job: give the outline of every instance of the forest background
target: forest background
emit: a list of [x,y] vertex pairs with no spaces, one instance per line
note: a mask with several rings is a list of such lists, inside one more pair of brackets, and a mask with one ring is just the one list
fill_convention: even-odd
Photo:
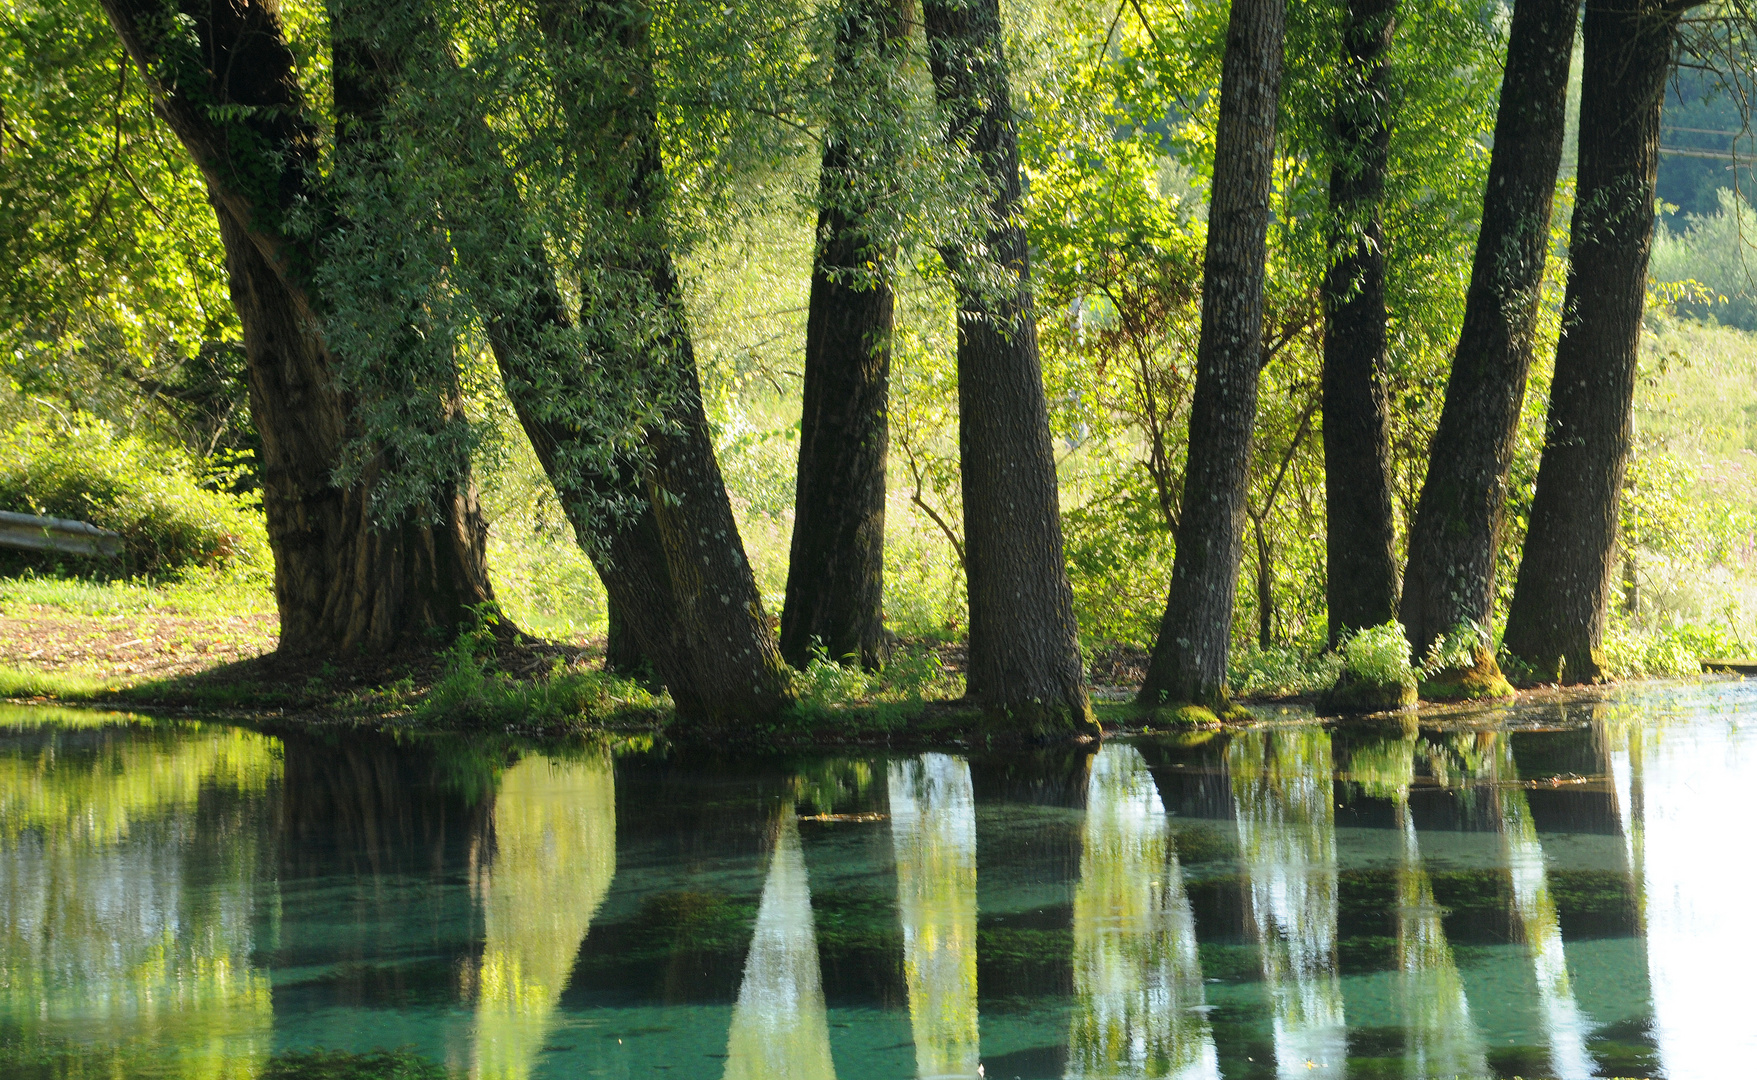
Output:
[[[0,30],[0,420],[0,509],[87,519],[128,537],[126,566],[94,584],[89,567],[16,563],[0,587],[5,613],[254,615],[258,646],[272,641],[271,567],[256,497],[258,440],[244,398],[239,320],[228,296],[219,235],[198,173],[163,122],[96,2],[3,1]],[[1193,374],[1225,4],[1035,0],[1003,5],[1068,564],[1083,647],[1097,682],[1133,683],[1165,608]],[[1685,64],[1667,94],[1656,235],[1631,466],[1622,506],[1622,590],[1605,643],[1613,674],[1679,674],[1757,643],[1757,287],[1752,278],[1748,105],[1738,82]],[[704,90],[722,106],[674,105],[660,116],[667,165],[681,177],[670,211],[714,444],[766,610],[779,611],[788,568],[820,147],[811,91],[834,21],[827,8],[751,0],[735,5],[655,5],[660,72],[676,102]],[[1341,4],[1297,5],[1290,15],[1269,255],[1263,372],[1229,682],[1241,694],[1307,691],[1328,684],[1321,390],[1327,123]],[[1404,10],[1391,48],[1397,96],[1386,207],[1394,492],[1399,553],[1406,542],[1462,314],[1495,118],[1508,11],[1501,3],[1445,0]],[[905,222],[892,361],[884,606],[889,629],[924,648],[959,641],[965,632],[953,284],[930,241],[937,197],[911,191]],[[515,417],[480,332],[465,331],[463,396],[486,517],[493,589],[509,620],[532,633],[575,642],[604,636],[605,595]],[[1540,345],[1517,442],[1497,583],[1505,617],[1536,474],[1565,270],[1573,125],[1569,127],[1542,310]],[[307,84],[323,98],[328,27],[321,4],[281,5]],[[1578,110],[1579,47],[1568,108]]]

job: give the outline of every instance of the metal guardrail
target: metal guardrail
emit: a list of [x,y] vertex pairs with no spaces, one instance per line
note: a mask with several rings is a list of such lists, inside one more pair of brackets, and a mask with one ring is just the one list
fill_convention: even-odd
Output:
[[0,511],[0,547],[81,555],[115,557],[122,555],[124,544],[119,534],[83,522]]

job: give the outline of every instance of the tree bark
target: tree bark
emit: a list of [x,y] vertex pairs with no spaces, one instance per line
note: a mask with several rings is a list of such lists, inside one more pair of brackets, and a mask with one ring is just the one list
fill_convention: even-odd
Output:
[[1542,455],[1528,532],[1505,633],[1504,645],[1546,681],[1594,682],[1604,676],[1602,648],[1619,519],[1619,502],[1632,435],[1631,414],[1652,237],[1662,105],[1682,7],[1657,0],[1589,0],[1586,5],[1577,197],[1571,228],[1570,268]]
[[1228,652],[1240,560],[1262,344],[1263,286],[1285,24],[1285,0],[1233,0],[1224,55],[1206,252],[1196,379],[1190,415],[1188,464],[1167,606],[1139,698],[1144,706],[1186,701],[1214,707],[1225,703]]
[[[493,299],[489,336],[515,408],[606,586],[612,604],[670,689],[681,721],[707,734],[777,712],[792,701],[791,678],[765,614],[712,447],[679,285],[666,243],[662,198],[664,185],[644,10],[595,1],[582,6],[548,2],[539,8],[539,21],[557,62],[562,97],[582,165],[616,227],[594,241],[604,244],[605,265],[581,301],[591,314],[581,325],[586,356],[559,355],[550,342],[570,324],[539,241],[505,261],[517,276],[492,283],[483,296],[523,296],[517,310]],[[557,387],[569,388],[568,367],[590,358],[631,386],[653,373],[663,405],[659,419],[644,426],[640,461],[621,460],[609,475],[580,468],[600,436],[573,423],[569,403],[555,401]],[[628,332],[654,310],[664,322],[664,332],[650,336]],[[634,497],[638,507],[620,516],[603,512],[607,498]],[[500,176],[500,204],[518,205],[508,177]],[[492,232],[498,223],[479,219],[475,227]],[[530,227],[521,220],[512,236],[527,236]]]
[[1385,239],[1380,210],[1389,155],[1390,50],[1397,0],[1350,0],[1343,31],[1343,83],[1334,120],[1337,158],[1331,169],[1332,260],[1323,282],[1324,311],[1323,430],[1326,481],[1327,567],[1326,592],[1332,646],[1346,633],[1384,624],[1396,616],[1397,584],[1389,455],[1388,349],[1385,286]]
[[962,237],[943,243],[940,253],[957,281],[960,448],[970,626],[966,700],[1018,731],[1052,737],[1094,730],[1064,556],[1055,466],[1030,293],[1029,252],[1017,212],[1021,194],[1018,147],[997,0],[929,0],[923,7],[929,59],[950,145],[968,151],[987,185],[990,202],[983,235]]
[[888,434],[887,401],[894,299],[889,280],[890,243],[867,229],[872,181],[895,167],[877,130],[886,120],[861,116],[861,106],[882,111],[884,71],[862,72],[862,64],[892,62],[907,33],[905,14],[894,0],[851,0],[841,17],[836,52],[835,89],[859,98],[825,135],[820,176],[820,206],[807,327],[794,528],[780,635],[781,654],[795,667],[805,667],[819,643],[832,660],[854,659],[870,671],[881,666],[885,652],[883,613],[884,528]]
[[312,274],[318,259],[313,245],[288,231],[288,214],[305,198],[323,207],[311,188],[317,165],[317,138],[301,99],[293,62],[274,5],[254,0],[177,0],[104,0],[105,9],[133,61],[154,91],[156,106],[202,171],[219,221],[232,294],[243,325],[250,406],[263,443],[263,494],[281,624],[280,650],[295,653],[331,653],[359,647],[386,649],[435,627],[451,632],[468,617],[468,606],[492,602],[485,561],[485,529],[466,467],[436,494],[433,523],[409,519],[388,526],[373,521],[370,497],[382,463],[345,488],[331,478],[355,432],[352,402],[336,385],[336,362],[323,337]]
[[1579,0],[1517,0],[1514,8],[1483,211],[1463,325],[1411,535],[1400,615],[1417,660],[1435,641],[1465,622],[1486,628],[1492,615],[1495,564],[1515,435],[1533,352],[1537,309],[1549,243],[1549,223],[1564,134],[1567,83]]

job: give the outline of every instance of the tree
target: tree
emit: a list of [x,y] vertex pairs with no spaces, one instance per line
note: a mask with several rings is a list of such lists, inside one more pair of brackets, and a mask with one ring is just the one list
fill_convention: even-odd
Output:
[[958,394],[967,581],[970,617],[967,699],[986,711],[1048,736],[1095,727],[1086,691],[1071,590],[1064,560],[1056,475],[1031,301],[1029,251],[1017,213],[1021,194],[1018,147],[997,0],[929,0],[923,8],[931,69],[952,149],[969,156],[987,204],[979,226],[942,244],[941,253],[958,291]]
[[884,653],[883,600],[885,465],[888,448],[887,401],[894,302],[889,276],[890,242],[873,227],[880,200],[899,194],[887,189],[899,148],[890,145],[889,88],[907,39],[907,15],[896,0],[851,0],[838,15],[833,78],[838,95],[824,139],[819,184],[820,203],[807,326],[795,518],[780,636],[783,657],[802,669],[819,643],[834,661],[852,657],[869,670],[879,667]]
[[284,651],[323,653],[363,646],[386,648],[430,627],[454,630],[472,606],[492,601],[483,551],[485,533],[457,432],[464,419],[453,385],[429,386],[425,411],[411,419],[439,448],[422,493],[424,504],[387,514],[380,497],[399,488],[406,457],[395,448],[367,446],[358,418],[358,398],[340,379],[344,359],[333,352],[323,330],[325,298],[316,276],[321,246],[294,218],[303,208],[331,228],[318,178],[319,136],[297,81],[294,60],[274,5],[251,0],[222,5],[190,0],[104,0],[104,7],[136,67],[151,85],[159,110],[203,173],[219,224],[233,299],[242,321],[251,412],[262,441],[261,475]]
[[1543,679],[1573,683],[1594,681],[1604,676],[1602,649],[1623,482],[1632,436],[1631,418],[1653,230],[1662,105],[1684,4],[1665,0],[1588,0],[1586,8],[1576,205],[1571,225],[1570,266],[1542,455],[1527,534],[1504,637],[1505,647]]
[[[461,78],[442,40],[412,51],[429,69],[435,92],[410,89],[411,108],[458,99],[466,115],[439,118],[433,130],[464,133],[441,142],[448,182],[438,199],[451,224],[466,292],[472,297],[521,425],[605,584],[617,622],[669,687],[681,720],[715,730],[778,711],[792,699],[791,680],[767,622],[713,451],[664,217],[665,177],[660,159],[646,10],[609,4],[542,3],[536,10],[570,157],[562,167],[584,219],[544,220],[527,207],[474,93],[453,93]],[[580,301],[577,320],[564,302],[545,243],[569,228],[585,236],[584,267],[572,266]],[[391,25],[382,39],[418,37],[417,27]],[[629,664],[628,640],[618,632],[616,663]],[[379,67],[409,72],[408,53]]]
[[1396,616],[1397,585],[1390,471],[1385,233],[1380,215],[1390,148],[1389,109],[1391,70],[1389,60],[1397,0],[1349,0],[1342,32],[1343,62],[1334,119],[1335,157],[1330,176],[1331,261],[1323,281],[1325,317],[1323,403],[1326,504],[1327,604],[1332,645],[1345,633],[1383,624]]
[[[1400,615],[1416,658],[1424,657],[1433,643],[1467,625],[1483,636],[1492,612],[1494,568],[1515,434],[1533,353],[1538,303],[1549,243],[1549,222],[1564,133],[1566,91],[1579,0],[1517,0],[1512,16],[1489,174],[1463,323],[1411,533]],[[1498,681],[1484,635],[1476,647],[1477,666]]]
[[1205,259],[1196,380],[1189,422],[1189,450],[1168,602],[1138,700],[1146,706],[1178,701],[1220,706],[1227,699],[1226,672],[1246,504],[1250,453],[1262,348],[1263,288],[1285,23],[1284,0],[1232,0],[1223,64]]

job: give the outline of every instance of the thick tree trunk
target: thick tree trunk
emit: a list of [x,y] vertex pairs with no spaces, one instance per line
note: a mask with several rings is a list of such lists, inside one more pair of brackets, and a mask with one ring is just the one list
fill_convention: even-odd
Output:
[[[323,339],[310,275],[316,264],[315,251],[286,232],[286,215],[308,191],[317,160],[316,133],[304,113],[291,55],[273,4],[243,0],[223,4],[183,0],[175,7],[152,0],[105,0],[104,5],[127,50],[154,91],[157,107],[203,172],[220,225],[233,297],[243,325],[252,418],[262,435],[264,504],[276,575],[282,651],[321,653],[361,647],[386,649],[433,626],[454,631],[475,604],[491,602],[484,551],[485,529],[466,468],[437,495],[436,523],[408,520],[387,527],[371,516],[372,471],[345,489],[331,479],[354,432],[351,403],[336,387],[334,359]],[[181,35],[193,30],[195,49]]]
[[1196,378],[1190,417],[1188,463],[1167,606],[1139,699],[1144,706],[1183,701],[1215,706],[1225,703],[1227,662],[1241,548],[1260,365],[1266,244],[1285,24],[1285,0],[1233,0],[1224,56],[1206,251]]
[[958,281],[960,450],[970,624],[967,699],[1017,730],[1051,737],[1096,729],[1085,686],[1070,584],[1064,558],[1056,476],[1030,293],[1029,252],[1016,214],[1021,193],[1019,158],[997,0],[931,0],[923,5],[930,62],[951,145],[968,149],[990,189],[986,234],[946,242],[941,253]]
[[605,661],[605,669],[624,676],[639,674],[648,662],[628,618],[613,597],[607,594],[607,631]]
[[1397,0],[1350,0],[1343,32],[1343,83],[1334,120],[1337,158],[1330,175],[1330,208],[1335,221],[1331,242],[1333,260],[1322,283],[1325,314],[1323,402],[1327,532],[1327,602],[1332,646],[1346,633],[1384,624],[1396,616],[1397,586],[1389,457],[1388,365],[1384,235],[1380,209],[1389,154],[1390,48]]
[[1564,131],[1566,90],[1579,0],[1517,0],[1514,9],[1482,218],[1460,340],[1449,377],[1441,420],[1430,447],[1429,466],[1412,528],[1400,615],[1417,660],[1439,639],[1465,622],[1486,628],[1492,616],[1494,569],[1515,435],[1533,353],[1536,317],[1549,243],[1549,224]]
[[1585,23],[1577,198],[1571,229],[1570,269],[1542,456],[1528,531],[1504,640],[1506,648],[1544,679],[1575,683],[1603,677],[1602,647],[1619,519],[1619,503],[1631,438],[1631,413],[1652,236],[1662,106],[1681,8],[1654,0],[1587,0]]
[[[539,17],[564,74],[562,93],[581,160],[618,230],[594,238],[606,255],[603,268],[582,301],[591,313],[580,334],[587,355],[623,385],[646,385],[664,401],[662,418],[646,426],[643,458],[605,475],[584,467],[602,434],[580,429],[574,417],[591,403],[556,399],[601,392],[594,385],[570,383],[570,372],[586,359],[551,344],[570,324],[541,245],[524,221],[512,222],[505,239],[522,245],[481,293],[490,303],[489,334],[509,395],[610,595],[610,601],[671,691],[680,719],[705,731],[723,730],[776,712],[792,701],[791,678],[767,621],[712,447],[679,287],[665,241],[661,196],[663,181],[643,10],[596,2],[583,7],[546,3]],[[505,210],[519,205],[508,176],[496,174],[484,203]],[[484,219],[472,208],[479,240],[506,223]],[[605,512],[608,502],[633,497],[639,507],[620,515]],[[657,334],[635,333],[656,311],[666,326]],[[503,302],[506,296],[521,297],[516,311]]]
[[859,106],[883,110],[882,90],[887,74],[859,70],[864,63],[889,61],[907,27],[895,0],[852,0],[842,15],[837,44],[835,80],[839,91],[861,97],[825,136],[820,177],[820,207],[807,327],[795,517],[780,637],[781,654],[794,666],[804,668],[819,643],[832,660],[853,659],[871,671],[881,666],[885,651],[883,616],[884,522],[888,441],[887,400],[894,299],[888,279],[889,243],[863,227],[874,173],[887,171],[893,166],[877,130],[887,119],[860,118]]

